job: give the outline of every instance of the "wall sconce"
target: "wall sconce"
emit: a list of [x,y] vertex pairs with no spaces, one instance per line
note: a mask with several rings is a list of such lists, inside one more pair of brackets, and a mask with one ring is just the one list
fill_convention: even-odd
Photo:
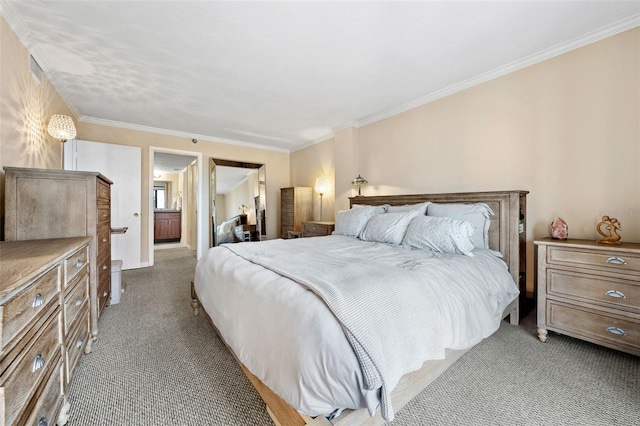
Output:
[[358,187],[358,196],[361,196],[361,186],[364,185],[368,184],[368,181],[359,175],[350,183]]
[[320,196],[320,221],[322,221],[322,216],[323,210],[322,208],[323,194],[328,193],[331,189],[331,182],[329,178],[324,176],[316,178],[315,186],[315,190]]
[[47,130],[50,135],[56,139],[60,140],[63,143],[70,139],[74,139],[77,134],[76,128],[73,121],[71,117],[65,115],[59,114],[53,114],[50,119]]
[[243,204],[238,208],[241,210],[242,210],[242,214],[246,214],[246,210],[250,209],[249,208],[249,207]]

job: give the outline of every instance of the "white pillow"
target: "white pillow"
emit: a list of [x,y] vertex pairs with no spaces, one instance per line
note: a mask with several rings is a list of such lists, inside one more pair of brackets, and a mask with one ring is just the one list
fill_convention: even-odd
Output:
[[380,214],[371,217],[360,235],[361,240],[370,241],[400,245],[401,244],[410,221],[419,214],[419,210],[410,210],[412,211]]
[[469,222],[444,217],[420,216],[416,216],[410,222],[402,244],[415,248],[428,249],[438,252],[462,254],[473,257],[472,251],[474,247],[472,240],[472,236],[474,232],[474,226]]
[[336,217],[335,229],[334,233],[337,234],[355,237],[359,237],[362,231],[371,217],[386,212],[386,206],[362,206],[360,207],[339,211]]
[[412,204],[408,205],[394,206],[389,206],[387,211],[390,213],[393,212],[404,212],[408,211],[417,210],[420,215],[425,215],[427,210],[428,205],[432,202],[424,202],[422,203]]
[[446,217],[469,222],[476,228],[473,238],[473,243],[475,247],[489,249],[489,236],[490,218],[494,213],[488,205],[484,203],[469,204],[455,203],[448,204],[446,203],[431,203],[427,209],[427,215],[437,217]]
[[386,213],[388,210],[390,206],[387,204],[376,206],[369,205],[363,204],[354,204],[353,203],[352,208],[371,207],[381,207],[384,209],[383,213]]

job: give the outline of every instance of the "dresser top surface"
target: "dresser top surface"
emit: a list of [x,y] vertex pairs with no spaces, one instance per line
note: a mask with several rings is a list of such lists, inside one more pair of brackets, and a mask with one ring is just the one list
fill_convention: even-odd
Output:
[[69,238],[17,241],[6,241],[0,242],[0,302],[30,280],[46,270],[52,264],[58,262],[71,254],[85,244],[91,241],[91,237],[75,237]]
[[99,178],[112,185],[114,183],[110,179],[98,172],[86,171],[77,171],[53,169],[26,168],[6,166],[2,168],[6,171],[4,172],[13,173],[20,176],[25,176],[49,178],[64,177],[85,177],[90,176]]
[[595,241],[597,240],[571,239],[561,240],[548,237],[540,239],[533,241],[537,245],[546,245],[564,247],[594,249],[617,251],[640,251],[640,243],[627,242],[623,242],[620,244],[600,244]]

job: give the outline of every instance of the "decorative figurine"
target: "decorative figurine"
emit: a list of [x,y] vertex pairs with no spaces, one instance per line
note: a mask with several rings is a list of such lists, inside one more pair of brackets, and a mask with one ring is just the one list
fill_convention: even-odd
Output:
[[553,239],[566,240],[568,237],[568,226],[566,222],[562,219],[557,216],[552,222],[550,226],[550,234]]
[[[597,243],[606,244],[621,244],[620,240],[621,238],[616,231],[621,229],[621,225],[617,218],[611,218],[606,215],[602,217],[602,221],[597,224],[596,231],[604,237],[606,237],[596,241]],[[608,235],[600,229],[604,225],[606,225],[606,230],[610,233]]]

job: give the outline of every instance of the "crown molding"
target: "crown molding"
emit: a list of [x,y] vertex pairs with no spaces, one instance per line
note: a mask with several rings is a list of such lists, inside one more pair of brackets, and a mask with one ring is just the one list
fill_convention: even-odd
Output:
[[190,140],[195,138],[199,141],[206,141],[262,150],[284,153],[291,153],[288,149],[235,140],[215,137],[172,130],[146,126],[123,122],[103,119],[87,116],[82,116],[78,120],[85,123],[95,124],[125,129],[165,135],[189,139]]
[[328,133],[311,141],[306,142],[291,149],[290,153],[296,152],[315,145],[323,142],[335,137],[335,133],[332,131]]
[[[631,29],[640,26],[640,13],[638,13],[580,37],[544,50],[508,64],[437,91],[386,111],[365,117],[352,123],[353,127],[361,127],[384,119],[423,105],[497,78],[560,55]],[[333,129],[334,133],[348,126],[349,123]]]

